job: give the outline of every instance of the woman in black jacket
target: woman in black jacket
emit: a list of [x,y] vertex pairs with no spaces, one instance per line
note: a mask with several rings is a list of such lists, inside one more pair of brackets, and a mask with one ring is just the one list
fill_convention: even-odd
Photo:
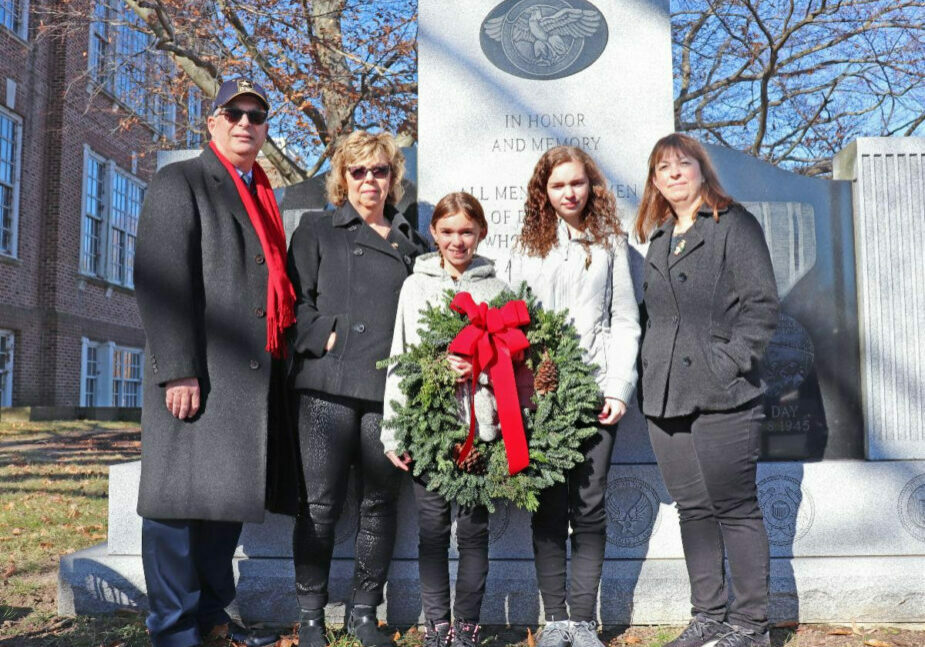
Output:
[[356,131],[344,139],[333,156],[327,185],[329,200],[339,208],[319,217],[304,217],[289,243],[289,272],[297,294],[292,383],[297,395],[296,415],[307,498],[296,521],[293,543],[297,595],[301,612],[299,637],[302,647],[322,647],[326,644],[323,611],[328,599],[328,579],[334,543],[334,529],[343,506],[350,466],[357,462],[356,476],[363,479],[356,544],[354,585],[346,629],[366,647],[392,644],[378,628],[375,611],[381,601],[396,534],[396,507],[401,473],[393,468],[380,443],[385,371],[376,369],[376,361],[388,358],[401,283],[411,273],[415,256],[427,250],[425,241],[393,206],[401,197],[404,160],[391,134]]
[[[644,301],[647,320],[643,331],[641,399],[659,469],[679,512],[682,541],[691,586],[692,622],[668,647],[699,647],[716,640],[716,647],[763,647],[769,645],[768,620],[769,547],[755,482],[763,408],[759,363],[777,325],[779,304],[771,260],[760,225],[754,217],[724,193],[704,147],[687,135],[673,134],[658,140],[650,156],[647,182],[635,227],[638,240],[650,242],[645,264]],[[724,551],[729,560],[733,600],[728,602],[724,572]]]

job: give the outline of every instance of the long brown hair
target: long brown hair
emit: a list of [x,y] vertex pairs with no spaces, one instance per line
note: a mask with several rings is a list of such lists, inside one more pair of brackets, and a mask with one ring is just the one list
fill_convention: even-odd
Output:
[[610,249],[615,239],[625,236],[616,213],[616,200],[598,166],[586,152],[576,147],[559,146],[548,150],[538,160],[528,185],[524,219],[518,243],[519,248],[531,256],[545,257],[557,241],[558,217],[548,199],[547,186],[549,178],[556,166],[569,162],[578,162],[582,164],[590,184],[589,198],[582,215],[583,230],[589,235],[588,244],[597,244]]
[[718,212],[727,208],[733,201],[720,184],[718,177],[708,154],[701,143],[688,135],[673,132],[657,141],[648,159],[648,174],[634,229],[637,240],[644,243],[652,231],[675,216],[671,206],[654,184],[656,167],[665,157],[672,153],[691,158],[698,162],[702,179],[700,195],[703,204],[712,209],[714,220],[719,220]]

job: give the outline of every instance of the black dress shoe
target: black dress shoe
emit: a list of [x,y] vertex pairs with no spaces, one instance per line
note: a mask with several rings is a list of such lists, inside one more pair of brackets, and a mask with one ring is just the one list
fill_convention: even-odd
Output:
[[247,647],[264,647],[272,645],[278,641],[279,635],[275,633],[261,634],[232,622],[226,624],[217,626],[213,628],[208,637],[208,641],[213,641],[216,639],[227,639]]

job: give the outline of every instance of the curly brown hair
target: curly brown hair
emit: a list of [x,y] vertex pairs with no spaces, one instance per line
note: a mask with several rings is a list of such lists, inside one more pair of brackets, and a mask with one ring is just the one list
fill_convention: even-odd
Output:
[[558,241],[558,217],[548,199],[547,186],[549,178],[555,168],[563,163],[578,162],[582,164],[590,183],[589,197],[582,216],[583,231],[589,236],[586,240],[586,250],[590,254],[589,246],[595,244],[610,249],[615,241],[626,237],[617,215],[615,198],[598,166],[588,154],[580,148],[568,146],[560,146],[547,150],[537,162],[527,188],[527,199],[525,203],[525,214],[518,244],[519,249],[531,256],[545,257]]
[[719,219],[719,211],[727,208],[733,201],[721,185],[708,153],[700,142],[690,136],[680,133],[673,133],[658,140],[649,156],[647,178],[634,229],[635,236],[639,242],[644,243],[653,230],[675,216],[671,206],[654,184],[656,168],[661,160],[674,152],[698,161],[702,178],[701,195],[702,203],[713,210],[714,221]]

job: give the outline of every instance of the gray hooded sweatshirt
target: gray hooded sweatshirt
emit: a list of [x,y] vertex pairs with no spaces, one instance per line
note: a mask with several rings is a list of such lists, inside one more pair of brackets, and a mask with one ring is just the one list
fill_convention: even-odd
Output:
[[[469,266],[458,279],[454,280],[441,265],[441,257],[438,251],[417,257],[412,274],[404,282],[400,292],[390,357],[403,353],[411,346],[419,343],[420,312],[428,305],[439,305],[443,303],[444,294],[448,289],[455,293],[469,292],[477,303],[489,301],[503,291],[510,290],[508,284],[496,277],[494,263],[489,259],[476,255]],[[489,388],[478,388],[475,397],[476,419],[479,424],[479,434],[485,440],[497,432],[493,398]],[[400,379],[392,366],[387,373],[384,397],[384,422],[396,417],[392,401],[403,403],[407,400],[399,387]],[[381,439],[385,452],[392,451],[399,453],[407,449],[398,445],[394,430],[382,426]],[[468,385],[462,385],[457,394],[460,400],[460,413],[464,423],[468,425]],[[479,378],[482,384],[486,383],[484,374]]]

